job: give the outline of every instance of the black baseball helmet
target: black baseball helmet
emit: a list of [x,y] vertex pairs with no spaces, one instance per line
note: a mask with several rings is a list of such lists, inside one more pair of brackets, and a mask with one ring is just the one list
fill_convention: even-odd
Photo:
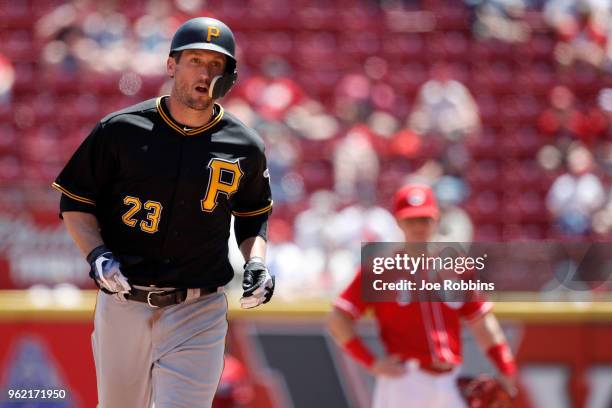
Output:
[[171,43],[170,52],[171,57],[176,52],[192,49],[198,49],[215,51],[224,54],[227,58],[226,69],[223,75],[212,78],[209,94],[214,100],[222,97],[231,89],[237,78],[237,67],[235,55],[235,39],[233,33],[227,25],[217,19],[206,17],[198,17],[187,21],[178,28],[174,35]]

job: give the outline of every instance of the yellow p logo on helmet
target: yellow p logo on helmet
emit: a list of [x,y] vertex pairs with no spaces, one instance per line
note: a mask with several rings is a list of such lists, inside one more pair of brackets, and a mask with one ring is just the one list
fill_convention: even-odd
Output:
[[208,26],[207,37],[207,42],[210,42],[213,36],[214,37],[219,37],[220,35],[220,30],[218,27],[212,26]]

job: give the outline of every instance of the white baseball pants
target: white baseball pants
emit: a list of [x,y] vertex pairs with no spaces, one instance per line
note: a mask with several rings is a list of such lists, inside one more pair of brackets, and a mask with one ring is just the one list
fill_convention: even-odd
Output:
[[456,385],[458,370],[443,374],[433,374],[421,369],[417,365],[406,362],[407,373],[400,377],[377,377],[373,398],[372,408],[465,408],[466,405]]
[[223,368],[225,341],[227,330],[227,301],[224,293],[216,293],[189,300],[181,304],[160,308],[152,308],[145,303],[134,301],[126,301],[99,291],[94,318],[94,331],[92,335],[92,344],[96,369],[99,408],[149,408],[153,402],[156,408],[183,408],[210,407],[219,382]]

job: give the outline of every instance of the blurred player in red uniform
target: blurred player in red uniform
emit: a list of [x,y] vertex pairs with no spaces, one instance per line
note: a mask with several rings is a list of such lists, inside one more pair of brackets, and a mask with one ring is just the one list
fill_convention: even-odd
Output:
[[[516,364],[497,320],[491,312],[492,303],[480,300],[465,302],[367,302],[363,300],[360,289],[361,271],[359,271],[352,282],[334,302],[334,307],[328,318],[328,327],[336,342],[352,357],[370,370],[377,377],[373,400],[373,408],[402,408],[406,407],[445,408],[466,407],[465,403],[457,387],[458,368],[462,361],[461,348],[461,321],[466,322],[480,346],[498,370],[500,383],[511,395],[516,393]],[[430,241],[436,231],[439,217],[439,210],[431,187],[413,183],[397,191],[394,198],[394,214],[407,243],[421,243]],[[379,358],[374,357],[356,334],[355,328],[356,320],[362,316],[367,309],[371,309],[378,324],[386,355]]]

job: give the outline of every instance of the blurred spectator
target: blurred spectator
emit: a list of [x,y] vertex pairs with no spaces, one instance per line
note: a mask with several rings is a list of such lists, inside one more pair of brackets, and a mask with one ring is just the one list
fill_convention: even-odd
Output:
[[5,104],[9,104],[11,101],[11,93],[13,85],[15,81],[15,71],[11,62],[7,58],[0,54],[0,105]]
[[318,102],[313,100],[305,100],[298,105],[294,106],[288,110],[285,119],[286,124],[299,135],[307,139],[320,141],[332,138],[339,130],[339,124],[337,118],[329,114],[325,106]]
[[323,250],[327,250],[331,249],[331,238],[328,234],[334,232],[329,230],[329,224],[336,213],[338,205],[338,199],[332,191],[320,190],[311,194],[309,201],[309,208],[297,215],[294,222],[295,234],[295,243],[302,249],[318,248]]
[[441,212],[438,230],[433,239],[434,242],[472,242],[474,235],[474,226],[468,213],[460,207],[453,205],[447,205]]
[[302,184],[297,181],[301,180],[301,176],[296,173],[295,165],[301,159],[300,145],[290,132],[286,126],[278,122],[264,122],[255,128],[264,139],[269,158],[267,163],[270,176],[270,181],[275,203],[279,204],[296,201],[301,198],[303,191]]
[[258,123],[261,119],[254,110],[248,102],[241,98],[233,96],[234,95],[230,93],[226,98],[223,105],[227,110],[231,112],[241,121],[248,126],[254,128]]
[[385,146],[386,144],[386,139],[391,139],[395,134],[398,129],[399,125],[399,121],[392,115],[386,112],[378,110],[373,112],[367,119],[367,124],[374,134],[380,137],[380,139],[385,140]]
[[421,138],[414,132],[410,129],[406,128],[400,130],[391,137],[389,148],[389,154],[397,156],[404,157],[408,159],[413,159],[418,157],[423,145]]
[[471,242],[473,238],[474,228],[472,221],[468,213],[459,206],[465,199],[468,195],[468,188],[466,184],[462,179],[453,176],[445,175],[438,180],[433,187],[440,209],[440,218],[438,230],[434,239],[435,241],[446,242]]
[[512,43],[519,42],[525,42],[529,40],[531,29],[528,23],[523,20],[528,3],[524,0],[472,0],[467,3],[476,6],[476,19],[473,30],[476,35],[482,39],[486,39],[490,38]]
[[90,48],[80,28],[76,26],[67,26],[62,28],[53,36],[53,40],[46,44],[43,53],[43,61],[50,65],[56,66],[62,71],[69,74],[74,74],[78,72],[87,65],[87,56],[90,55]]
[[178,10],[186,15],[184,20],[191,18],[199,16],[206,15],[205,8],[208,2],[207,0],[174,0],[174,4]]
[[313,247],[309,249],[303,250],[292,241],[276,242],[269,242],[266,259],[269,269],[276,276],[277,284],[284,289],[277,294],[285,301],[294,301],[299,297],[311,297],[320,296],[324,298],[334,287],[329,271],[327,254],[322,249]]
[[377,154],[370,141],[371,131],[366,125],[357,125],[350,129],[342,139],[337,144],[333,153],[334,179],[334,190],[343,197],[350,200],[356,197],[358,192],[361,194],[368,194],[363,190],[373,189],[378,179],[380,163]]
[[74,73],[86,67],[97,72],[120,71],[128,67],[133,58],[133,51],[130,40],[131,28],[127,17],[116,9],[116,1],[91,2],[86,0],[81,0],[68,4],[61,5],[40,19],[37,24],[37,34],[48,41],[43,52],[44,58],[47,63],[59,66],[63,71]]
[[538,151],[537,156],[537,160],[540,166],[544,169],[549,172],[554,172],[562,165],[563,155],[557,147],[552,145],[545,145]]
[[592,218],[592,228],[595,233],[603,237],[607,237],[609,239],[612,235],[612,189],[608,191],[607,204],[600,210],[595,213]]
[[592,154],[584,145],[576,143],[568,149],[567,162],[569,171],[556,179],[549,190],[547,198],[547,205],[555,220],[563,232],[569,235],[583,235],[590,232],[593,214],[605,203],[605,191],[601,180],[593,171],[594,164]]
[[550,106],[541,113],[538,119],[538,125],[540,132],[554,139],[556,144],[561,150],[565,152],[571,141],[577,139],[585,141],[592,135],[587,118],[576,106],[576,101],[573,92],[565,86],[560,85],[555,87],[550,91],[549,98]]
[[335,90],[335,105],[334,107],[335,115],[346,124],[350,125],[365,121],[372,110],[371,100],[372,90],[372,85],[370,79],[365,75],[358,73],[346,73],[339,82]]
[[130,26],[126,16],[117,9],[117,1],[105,1],[96,3],[97,8],[84,19],[82,27],[84,35],[90,40],[89,45],[94,47],[92,51],[93,59],[89,59],[92,70],[101,71],[121,71],[128,67],[133,59],[133,50],[130,39]]
[[360,261],[360,251],[362,243],[371,242],[399,242],[402,238],[402,234],[398,227],[394,217],[391,213],[377,204],[376,195],[374,187],[362,186],[357,192],[357,202],[337,212],[327,225],[325,235],[329,240],[332,251],[328,252],[328,267],[330,283],[333,288],[341,287],[349,282]]
[[69,73],[75,73],[87,64],[87,58],[92,48],[86,39],[79,23],[90,12],[90,1],[83,0],[61,5],[51,11],[36,22],[35,29],[37,36],[46,42],[42,54],[44,63],[56,66],[62,71]]
[[331,241],[334,248],[343,248],[351,250],[356,255],[354,259],[359,260],[359,249],[362,242],[397,242],[401,241],[401,236],[393,215],[385,209],[377,205],[374,189],[359,189],[358,201],[336,213],[332,220],[328,223],[326,235]]
[[99,72],[120,71],[126,69],[133,58],[133,51],[130,39],[131,27],[126,16],[116,9],[117,1],[91,2],[87,0],[81,0],[59,6],[38,21],[36,29],[38,36],[48,41],[43,51],[44,61],[52,65],[57,65],[63,72],[74,73],[85,68]]
[[312,289],[316,288],[321,293],[332,291],[334,286],[329,272],[330,268],[329,261],[334,248],[333,241],[330,235],[334,233],[329,227],[336,213],[338,205],[338,199],[332,191],[320,190],[311,194],[308,208],[297,215],[294,222],[294,242],[286,242],[272,245],[269,251],[269,260],[272,268],[275,272],[280,272],[279,282],[283,283],[283,287],[295,289],[285,293],[295,293],[307,287]]
[[605,116],[606,125],[605,132],[594,147],[594,151],[595,157],[599,164],[607,174],[609,178],[612,177],[612,88],[603,88],[598,95],[598,106]]
[[453,79],[452,67],[445,63],[438,63],[431,69],[431,78],[419,90],[415,107],[409,118],[409,126],[420,134],[440,135],[451,141],[458,141],[468,135],[473,134],[480,129],[480,120],[477,106],[474,99],[468,89],[462,83]]
[[571,65],[578,61],[582,61],[594,66],[599,67],[604,63],[605,49],[610,21],[610,4],[608,0],[549,0],[546,4],[543,11],[545,20],[555,29],[559,42],[555,50],[556,60],[563,65]]
[[289,109],[299,103],[303,96],[303,91],[300,85],[288,77],[290,67],[285,60],[279,57],[268,57],[261,62],[261,75],[254,75],[241,85],[241,91],[244,95],[246,99],[262,117],[268,120],[282,120]]
[[137,19],[133,27],[135,42],[135,53],[131,61],[131,69],[143,75],[161,75],[165,73],[165,61],[168,51],[172,35],[180,23],[172,17],[172,4],[167,0],[150,0],[146,6],[146,14]]
[[604,64],[604,68],[608,73],[612,72],[612,24],[608,24],[607,27],[607,43],[605,49]]
[[580,114],[575,107],[575,98],[573,92],[565,86],[559,85],[551,89],[549,96],[549,107],[541,113],[538,122],[540,131],[548,135],[563,136],[558,134],[560,132],[566,132],[577,133],[580,119]]

